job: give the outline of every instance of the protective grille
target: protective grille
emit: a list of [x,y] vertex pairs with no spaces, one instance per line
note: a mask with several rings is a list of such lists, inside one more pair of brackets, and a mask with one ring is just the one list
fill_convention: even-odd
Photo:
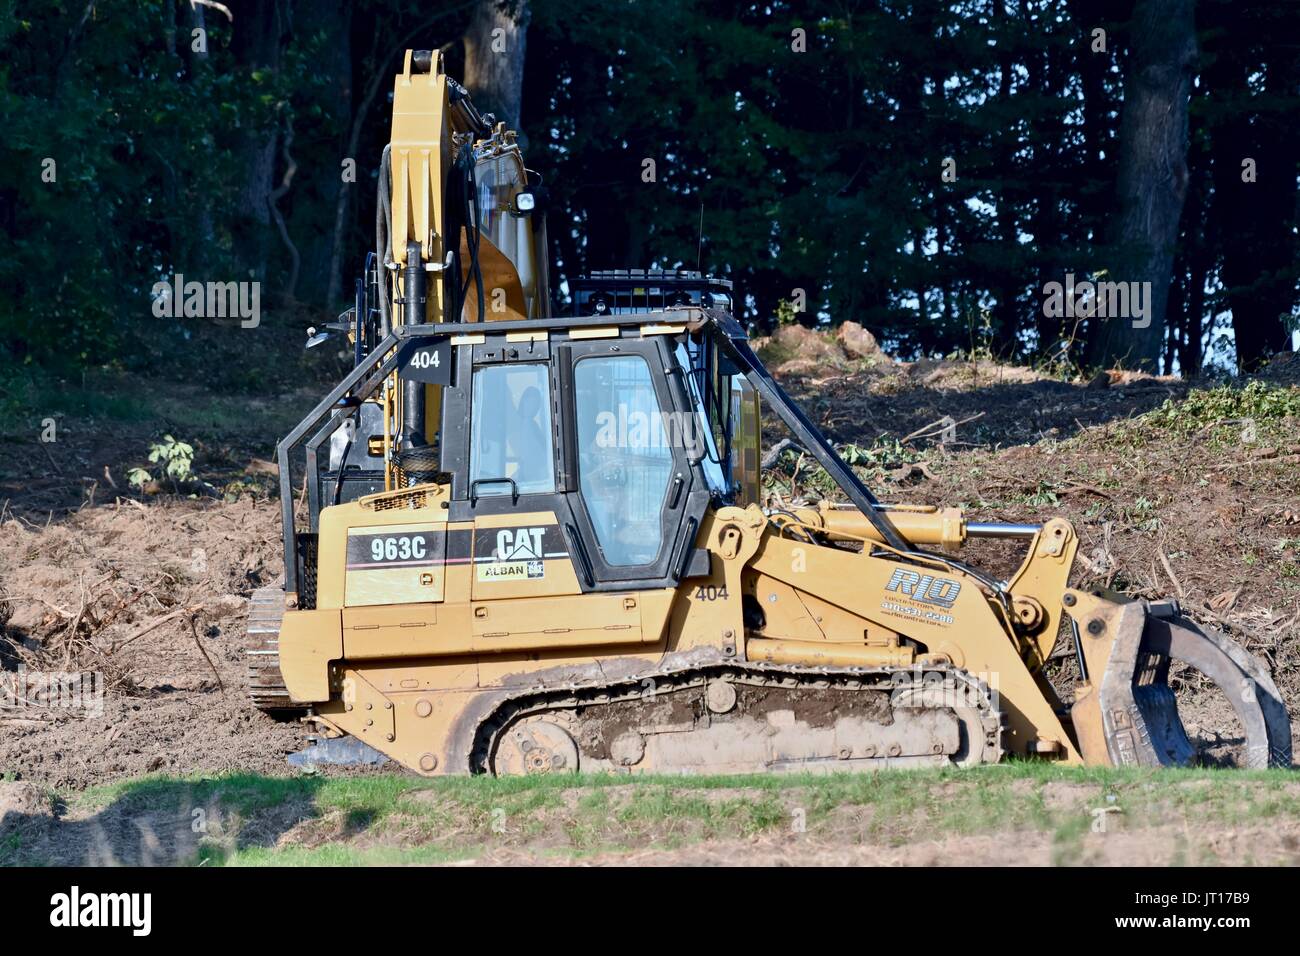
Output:
[[306,610],[315,609],[316,605],[318,554],[318,538],[316,534],[299,534],[296,538],[299,566],[299,577],[298,608]]
[[414,491],[393,493],[368,500],[365,504],[375,512],[397,509],[408,509],[415,510],[428,507],[428,495],[426,491]]

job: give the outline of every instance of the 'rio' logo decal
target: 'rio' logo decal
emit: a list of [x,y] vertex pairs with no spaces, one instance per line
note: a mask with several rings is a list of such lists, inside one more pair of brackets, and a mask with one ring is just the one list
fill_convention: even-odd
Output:
[[961,583],[951,579],[921,574],[915,571],[904,569],[895,569],[886,587],[887,591],[899,593],[907,596],[918,602],[930,604],[945,608],[951,608],[961,590]]

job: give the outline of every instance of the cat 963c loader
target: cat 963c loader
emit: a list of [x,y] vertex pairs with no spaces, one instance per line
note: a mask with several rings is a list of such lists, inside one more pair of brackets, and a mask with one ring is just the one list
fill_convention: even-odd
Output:
[[[1290,766],[1289,716],[1265,667],[1236,644],[1189,622],[1174,605],[1070,588],[1077,533],[1060,517],[1032,525],[976,522],[956,509],[882,505],[763,367],[730,311],[731,285],[693,273],[602,272],[570,284],[576,315],[551,316],[540,182],[525,166],[514,134],[479,113],[432,53],[408,51],[395,87],[392,139],[380,174],[376,245],[352,309],[335,326],[355,348],[355,368],[279,446],[286,585],[256,594],[249,630],[252,697],[264,710],[305,714],[323,744],[353,738],[420,774],[561,772],[739,772],[775,769],[866,769],[995,762],[1010,754],[1074,763],[1157,766],[1196,759],[1167,679],[1173,661],[1198,669],[1224,692],[1242,727],[1241,765]],[[759,409],[777,416],[837,485],[846,501],[777,511],[762,507],[759,481]],[[1016,539],[1025,551],[1019,569],[1004,581],[952,557],[972,538]],[[1059,638],[1073,634],[1079,678],[1067,708],[1043,671]]]

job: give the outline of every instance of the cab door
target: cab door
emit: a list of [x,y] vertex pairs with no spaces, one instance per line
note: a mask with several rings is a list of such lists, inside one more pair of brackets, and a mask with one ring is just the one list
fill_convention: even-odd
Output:
[[489,344],[477,348],[470,381],[468,474],[467,479],[468,512],[473,522],[472,546],[469,552],[471,595],[476,600],[565,595],[581,593],[557,512],[564,501],[557,492],[553,369],[547,353],[510,356],[511,350]]
[[554,372],[548,349],[537,343],[528,348],[492,338],[475,347],[468,375],[468,463],[463,516],[471,518],[467,553],[462,556],[469,574],[469,648],[477,652],[500,653],[600,645],[639,644],[644,640],[638,604],[626,605],[613,595],[584,599],[580,609],[573,601],[583,590],[563,528],[568,518],[565,496],[557,490]]
[[700,430],[687,402],[680,372],[664,337],[624,338],[567,342],[557,346],[563,426],[563,456],[557,483],[566,498],[568,517],[564,530],[586,590],[627,590],[674,586],[681,578],[699,570],[691,565],[708,556],[694,552],[695,537],[709,495],[697,480]]

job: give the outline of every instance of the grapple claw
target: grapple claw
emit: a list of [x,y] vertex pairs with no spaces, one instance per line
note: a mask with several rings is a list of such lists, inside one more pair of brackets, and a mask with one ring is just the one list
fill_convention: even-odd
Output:
[[[1292,759],[1290,723],[1285,705],[1263,662],[1221,632],[1202,628],[1187,618],[1175,615],[1167,617],[1148,616],[1141,648],[1149,658],[1162,660],[1165,674],[1171,659],[1183,662],[1198,670],[1218,686],[1233,708],[1245,732],[1245,764],[1247,768],[1290,767]],[[1177,734],[1186,742],[1186,737],[1174,706],[1173,715]],[[1195,756],[1194,749],[1187,743],[1190,758]],[[1174,697],[1165,684],[1167,697]]]
[[[1198,757],[1179,716],[1175,695],[1168,683],[1170,664],[1179,660],[1203,674],[1221,690],[1236,714],[1245,734],[1245,767],[1254,768],[1291,766],[1290,720],[1279,693],[1262,662],[1225,635],[1202,628],[1181,615],[1173,602],[1132,601],[1121,604],[1100,601],[1084,640],[1087,660],[1098,688],[1094,703],[1084,696],[1085,706],[1075,708],[1076,726],[1085,742],[1089,735],[1078,725],[1099,715],[1106,754],[1084,752],[1090,762],[1108,762],[1114,765],[1156,766],[1189,765]],[[1108,651],[1087,642],[1101,638],[1113,639]],[[1101,675],[1094,674],[1097,664],[1103,664]]]

